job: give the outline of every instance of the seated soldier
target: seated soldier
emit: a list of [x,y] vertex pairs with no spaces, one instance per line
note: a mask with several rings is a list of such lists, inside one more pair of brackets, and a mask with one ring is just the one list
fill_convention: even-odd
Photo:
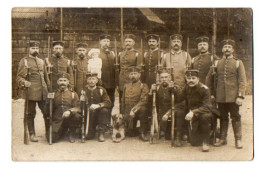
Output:
[[189,70],[185,72],[186,76],[186,79],[187,83],[185,87],[179,95],[179,98],[185,100],[187,105],[187,109],[186,112],[188,112],[185,117],[186,120],[189,121],[190,142],[192,146],[197,146],[202,145],[202,151],[204,152],[208,152],[209,150],[209,142],[211,126],[212,119],[211,108],[211,102],[210,93],[208,87],[203,84],[199,82],[199,71],[197,70]]
[[148,126],[148,112],[147,108],[148,100],[148,95],[149,91],[148,86],[140,81],[141,71],[138,67],[130,67],[128,71],[129,71],[129,78],[131,79],[131,83],[125,84],[123,90],[122,100],[121,107],[122,107],[121,112],[122,113],[127,125],[126,134],[129,136],[134,136],[135,134],[135,130],[137,121],[140,120],[140,139],[144,141],[148,141],[148,139],[146,135]]
[[[57,86],[58,84],[58,90],[53,94],[51,93],[50,92],[48,96],[53,98],[52,122],[52,142],[55,142],[59,140],[63,134],[63,133],[67,133],[68,130],[69,132],[69,141],[74,144],[75,140],[74,136],[76,128],[79,127],[81,120],[80,110],[79,105],[79,99],[77,94],[69,89],[68,88],[70,78],[69,74],[65,73],[62,73],[58,75]],[[48,100],[46,104],[47,113],[49,113],[50,109],[49,110],[50,104],[49,98]],[[47,133],[47,140],[49,143],[49,130]]]
[[90,128],[89,129],[86,139],[93,139],[95,136],[96,131],[96,127],[98,127],[98,140],[99,142],[103,142],[105,141],[104,134],[107,128],[107,125],[111,124],[110,123],[111,102],[106,90],[102,87],[101,86],[97,86],[98,80],[98,74],[96,73],[90,73],[90,72],[86,74],[87,80],[87,85],[84,89],[86,97],[86,104],[87,102],[86,108],[86,112],[85,116],[87,116],[87,107],[89,107],[89,125],[86,125]]

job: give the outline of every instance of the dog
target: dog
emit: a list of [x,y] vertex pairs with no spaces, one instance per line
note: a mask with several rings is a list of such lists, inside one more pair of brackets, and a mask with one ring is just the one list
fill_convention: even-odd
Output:
[[116,114],[112,116],[113,122],[113,131],[112,138],[113,142],[118,143],[125,139],[125,124],[124,119],[122,114]]

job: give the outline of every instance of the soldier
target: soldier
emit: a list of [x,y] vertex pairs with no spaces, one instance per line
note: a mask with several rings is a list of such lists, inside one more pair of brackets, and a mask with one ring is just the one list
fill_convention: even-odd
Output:
[[129,136],[133,136],[135,135],[135,131],[137,120],[140,120],[140,139],[144,141],[148,141],[148,139],[146,135],[148,126],[148,116],[147,111],[148,95],[149,91],[148,86],[140,81],[141,71],[142,70],[137,67],[131,67],[128,69],[129,77],[132,83],[128,83],[124,85],[123,92],[122,100],[121,107],[122,105],[121,113],[122,113],[127,125],[128,130],[127,128],[126,132]]
[[107,126],[110,122],[111,104],[111,102],[108,95],[106,90],[102,87],[97,85],[98,82],[97,73],[87,73],[86,78],[87,76],[87,85],[84,90],[85,92],[88,104],[86,107],[89,107],[89,127],[88,124],[89,130],[86,138],[88,139],[92,139],[95,137],[96,127],[97,125],[98,129],[98,140],[99,142],[103,142],[105,141],[104,134],[107,128]]
[[212,118],[211,109],[210,92],[207,86],[199,82],[199,71],[197,70],[190,70],[186,71],[186,78],[187,84],[180,94],[179,95],[179,100],[185,100],[185,101],[187,105],[187,109],[184,111],[187,113],[185,117],[186,120],[189,121],[190,127],[190,142],[192,146],[198,146],[202,144],[202,151],[204,152],[208,152],[209,150],[209,142],[211,126]]
[[[172,68],[173,70],[173,79],[175,84],[179,87],[185,87],[185,71],[190,67],[191,61],[191,57],[189,53],[182,50],[181,51],[183,37],[181,36],[183,35],[175,34],[170,36],[170,52],[165,54],[163,59],[162,64],[163,67]],[[178,121],[185,125],[183,125],[184,129],[182,131],[184,141],[185,140],[187,136],[186,137],[187,132],[184,117],[185,117],[185,113],[181,113],[183,114],[178,114],[179,116],[181,115],[183,116],[183,120],[178,119],[180,120]],[[180,102],[177,104],[176,102],[175,107],[175,108],[178,112],[182,112],[184,110],[185,106],[184,102]],[[176,132],[176,135],[175,146],[181,146],[181,142],[179,138],[179,136]]]
[[[223,54],[223,58],[215,62],[216,74],[217,79],[216,92],[216,102],[218,103],[218,107],[220,112],[220,130],[221,134],[220,141],[215,144],[217,146],[227,145],[227,134],[229,122],[229,112],[232,120],[232,125],[235,137],[235,144],[236,148],[240,149],[243,147],[241,139],[242,138],[241,125],[241,116],[239,113],[239,106],[241,106],[245,95],[246,77],[244,66],[241,60],[238,59],[233,56],[235,41],[230,39],[222,41],[223,45],[222,51],[224,55]],[[211,69],[207,76],[206,83],[211,89],[212,85],[212,74],[213,70]]]
[[131,66],[137,66],[140,64],[139,59],[140,61],[139,53],[134,49],[135,41],[135,35],[131,34],[125,34],[124,41],[125,46],[125,50],[124,51],[119,53],[119,63],[120,67],[119,80],[119,93],[120,101],[121,101],[123,90],[124,85],[131,82],[131,80],[129,76],[128,68]]
[[[66,134],[68,130],[69,132],[69,141],[72,143],[76,142],[75,141],[75,130],[79,127],[81,120],[80,108],[80,104],[78,96],[76,92],[72,91],[68,88],[69,85],[70,75],[66,73],[60,73],[57,75],[58,79],[57,81],[58,89],[55,93],[50,93],[49,97],[50,96],[54,96],[53,102],[53,106],[52,135],[52,142],[56,142],[61,138],[63,134]],[[47,111],[49,111],[49,101],[47,101],[46,106]],[[49,141],[49,135],[47,137],[47,141]],[[49,131],[48,132],[47,134],[49,134]]]
[[70,76],[70,88],[74,89],[74,84],[73,71],[71,66],[71,62],[68,58],[63,55],[64,46],[64,42],[60,41],[53,41],[52,45],[53,47],[53,55],[49,58],[51,59],[46,58],[46,66],[48,67],[52,65],[53,67],[53,73],[52,80],[49,80],[53,82],[52,86],[52,90],[55,91],[58,89],[57,81],[58,79],[58,74],[61,73],[68,73]]
[[147,36],[149,51],[144,53],[144,65],[145,83],[149,86],[147,87],[151,88],[151,85],[156,83],[157,69],[158,62],[159,60],[161,65],[161,60],[163,56],[163,52],[161,50],[158,54],[159,47],[158,49],[159,39],[159,35],[153,34],[151,34]]
[[191,64],[191,69],[197,69],[199,72],[199,78],[201,83],[205,84],[206,78],[207,75],[209,71],[211,66],[213,66],[215,60],[218,60],[218,58],[217,56],[213,56],[214,54],[209,53],[208,49],[209,47],[209,38],[205,36],[201,36],[203,37],[199,37],[196,39],[198,47],[199,55],[193,58],[192,57]]
[[74,72],[75,79],[76,81],[75,90],[79,96],[81,92],[81,90],[83,90],[86,84],[86,81],[85,76],[88,70],[87,65],[88,67],[88,60],[87,49],[88,45],[84,43],[78,43],[76,46],[77,59],[74,61],[73,62]]
[[[38,142],[38,140],[35,135],[35,131],[34,120],[36,113],[36,102],[43,114],[45,125],[46,131],[48,127],[47,123],[47,117],[44,108],[45,104],[45,100],[47,97],[48,89],[50,85],[49,84],[48,76],[46,67],[43,60],[39,58],[38,59],[39,51],[39,44],[41,44],[37,41],[30,41],[29,44],[29,56],[21,59],[19,65],[17,75],[17,84],[22,87],[28,87],[29,94],[28,99],[28,111],[29,113],[27,118],[28,128],[30,136],[30,141],[34,142]],[[25,79],[27,74],[27,69],[29,66],[30,75],[30,79],[29,81]]]
[[109,50],[111,38],[111,36],[106,34],[104,34],[100,36],[100,42],[99,40],[100,46],[100,56],[99,56],[102,60],[102,74],[101,78],[102,82],[102,85],[106,90],[110,99],[112,104],[112,108],[113,108],[115,99],[115,90],[116,86],[115,77],[115,54],[113,51]]

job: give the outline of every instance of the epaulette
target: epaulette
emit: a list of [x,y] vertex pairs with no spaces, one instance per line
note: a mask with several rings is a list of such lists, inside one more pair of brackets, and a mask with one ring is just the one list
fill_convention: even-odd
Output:
[[99,86],[96,87],[99,89],[99,92],[102,97],[103,94],[103,90],[104,92],[103,87]]
[[71,90],[72,94],[72,98],[73,100],[75,96],[75,92]]
[[70,66],[71,61],[68,59],[67,61],[67,65]]
[[136,50],[136,56],[137,58],[139,54]]
[[202,84],[201,87],[206,89],[207,91],[208,87],[206,85]]

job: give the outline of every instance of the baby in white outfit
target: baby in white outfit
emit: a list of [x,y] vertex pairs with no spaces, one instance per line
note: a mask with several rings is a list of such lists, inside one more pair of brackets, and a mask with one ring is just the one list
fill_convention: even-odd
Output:
[[91,57],[88,61],[88,72],[96,73],[98,74],[98,78],[101,79],[101,74],[102,64],[102,60],[103,59],[99,58],[100,50],[95,48],[92,48],[88,53],[89,57]]

